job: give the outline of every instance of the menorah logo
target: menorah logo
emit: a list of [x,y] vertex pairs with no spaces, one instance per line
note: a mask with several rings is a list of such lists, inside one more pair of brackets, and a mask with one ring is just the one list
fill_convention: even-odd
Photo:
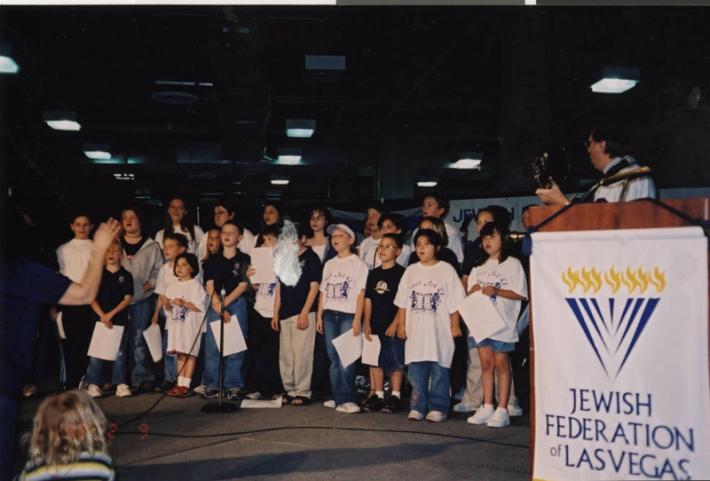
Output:
[[[575,270],[570,265],[562,274],[562,281],[566,284],[570,297],[565,298],[595,355],[608,377],[614,381],[626,363],[653,314],[660,300],[659,294],[666,288],[665,274],[657,267],[645,270],[641,267],[634,268],[630,266],[618,271],[614,268],[605,271],[584,267]],[[603,288],[605,292],[610,292],[610,296],[597,295]],[[579,297],[572,296],[577,290],[581,290],[583,295]]]

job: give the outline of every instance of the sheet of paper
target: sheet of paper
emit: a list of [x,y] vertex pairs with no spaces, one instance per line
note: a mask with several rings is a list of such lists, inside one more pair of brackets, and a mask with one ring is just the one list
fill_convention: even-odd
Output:
[[57,325],[58,332],[60,339],[66,339],[66,336],[63,325],[63,314],[60,310],[60,312],[58,312],[56,321]]
[[273,248],[269,247],[260,247],[258,248],[253,248],[250,255],[251,257],[251,266],[254,268],[255,272],[254,276],[250,277],[252,284],[259,284],[264,283],[268,284],[276,282],[276,277],[274,269],[274,265]]
[[88,356],[108,361],[115,361],[117,357],[124,329],[124,326],[114,326],[110,329],[100,322],[96,322],[88,351]]
[[158,362],[163,358],[162,343],[162,339],[161,330],[158,324],[151,324],[151,326],[142,332],[152,358],[154,362]]
[[459,307],[459,311],[465,323],[469,330],[469,335],[479,342],[496,333],[506,327],[506,325],[496,308],[490,297],[484,295],[478,291],[466,297]]
[[[236,315],[232,315],[230,322],[223,324],[225,325],[224,336],[224,357],[244,351],[248,348]],[[210,327],[212,331],[219,350],[221,327],[221,320],[217,320],[210,323]]]
[[365,338],[363,338],[362,356],[362,363],[368,365],[375,367],[379,367],[379,357],[381,349],[381,342],[379,336],[375,335],[371,335],[371,341],[369,341]]
[[240,407],[243,408],[282,408],[282,396],[279,396],[275,399],[269,400],[259,400],[245,399],[241,401]]
[[337,352],[343,367],[347,367],[361,357],[363,346],[363,335],[354,336],[352,328],[333,340],[333,344]]

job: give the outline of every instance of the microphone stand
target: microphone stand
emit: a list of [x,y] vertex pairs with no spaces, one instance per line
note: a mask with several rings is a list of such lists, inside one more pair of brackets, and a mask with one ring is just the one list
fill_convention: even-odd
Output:
[[215,402],[209,402],[204,405],[201,410],[206,413],[223,413],[234,412],[239,409],[239,405],[234,403],[223,400],[224,386],[224,357],[223,353],[224,345],[224,320],[225,306],[224,301],[226,293],[225,289],[223,287],[220,292],[220,328],[219,351],[220,355],[219,366],[219,391],[218,400]]

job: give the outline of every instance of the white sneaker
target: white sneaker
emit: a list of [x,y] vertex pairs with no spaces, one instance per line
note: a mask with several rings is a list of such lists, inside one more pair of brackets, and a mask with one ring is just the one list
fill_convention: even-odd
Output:
[[494,410],[493,405],[483,405],[476,410],[475,414],[467,419],[467,423],[477,425],[481,424],[485,424],[494,414]]
[[492,416],[488,419],[487,423],[486,423],[488,427],[500,428],[501,427],[506,427],[510,425],[510,421],[507,409],[498,407],[495,411]]
[[206,391],[206,386],[201,384],[202,385],[197,386],[193,389],[193,393],[194,392],[201,395],[205,393]]
[[408,415],[408,420],[413,421],[420,421],[424,419],[424,418],[423,414],[418,411],[414,410],[411,410]]
[[132,392],[127,384],[118,384],[117,388],[115,393],[117,397],[128,397],[132,396]]
[[476,406],[473,405],[462,401],[458,403],[453,406],[453,411],[457,413],[465,413],[472,412],[476,410]]
[[445,421],[447,416],[441,412],[439,411],[429,411],[426,416],[426,420],[432,422],[439,423]]
[[523,414],[523,410],[519,405],[513,404],[508,404],[507,409],[509,417],[515,417],[522,416]]
[[361,411],[360,407],[356,404],[352,402],[347,402],[345,403],[340,405],[336,407],[336,411],[338,412],[350,414],[358,413]]
[[334,400],[328,400],[323,403],[323,407],[329,408],[332,409],[336,408],[336,404]]
[[260,400],[262,397],[261,393],[254,391],[256,392],[251,392],[245,396],[247,398],[251,400]]
[[92,384],[87,387],[87,391],[89,395],[93,398],[98,398],[102,396],[102,392],[99,386],[94,384]]

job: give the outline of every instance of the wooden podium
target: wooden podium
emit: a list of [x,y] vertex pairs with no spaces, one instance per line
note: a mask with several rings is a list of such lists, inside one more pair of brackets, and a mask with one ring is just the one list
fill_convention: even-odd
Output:
[[[568,207],[552,206],[538,206],[528,209],[526,221],[530,227],[538,226],[536,232],[550,232],[629,229],[683,227],[697,225],[699,221],[710,221],[710,198],[692,198],[665,201],[641,200],[624,203],[593,203],[575,204]],[[531,305],[530,310],[530,350],[529,354],[530,370],[530,413],[531,475],[533,475],[536,425],[535,412],[536,399],[535,392],[535,363],[534,322]],[[531,278],[530,287],[530,299],[536,286]]]

